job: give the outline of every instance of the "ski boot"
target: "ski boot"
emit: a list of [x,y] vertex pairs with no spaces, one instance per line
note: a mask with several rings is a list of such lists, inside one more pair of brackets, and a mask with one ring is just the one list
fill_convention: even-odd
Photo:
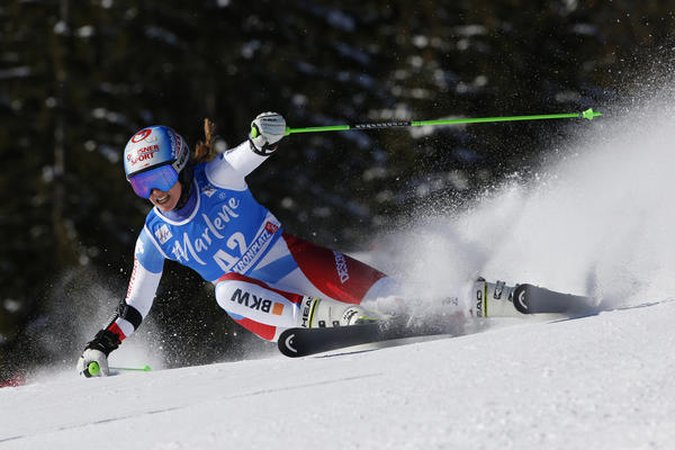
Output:
[[383,319],[381,316],[366,309],[359,305],[344,303],[335,300],[312,297],[305,297],[303,300],[303,306],[302,310],[303,318],[303,327],[310,328],[318,328],[348,326],[376,322]]
[[501,281],[494,283],[488,282],[480,276],[473,284],[470,296],[471,303],[470,312],[473,317],[483,318],[494,317],[516,317],[522,314],[514,305],[514,293],[517,287],[507,286],[505,282]]

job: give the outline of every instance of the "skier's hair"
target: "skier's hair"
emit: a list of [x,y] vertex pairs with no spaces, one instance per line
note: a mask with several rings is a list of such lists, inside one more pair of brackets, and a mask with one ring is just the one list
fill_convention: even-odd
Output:
[[217,153],[214,145],[215,135],[215,123],[208,118],[204,118],[204,141],[198,141],[194,149],[192,160],[195,164],[210,161],[216,157]]

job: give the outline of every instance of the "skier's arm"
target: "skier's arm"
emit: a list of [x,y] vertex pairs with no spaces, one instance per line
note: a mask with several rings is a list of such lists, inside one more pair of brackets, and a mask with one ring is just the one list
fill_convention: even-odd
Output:
[[251,131],[248,140],[221,155],[207,165],[206,172],[210,181],[219,186],[238,189],[246,189],[245,177],[259,166],[278,148],[278,144],[285,134],[286,124],[284,118],[276,113],[269,112],[258,115],[251,123]]
[[116,312],[108,324],[104,329],[116,334],[120,342],[131,335],[141,324],[149,312],[154,300],[155,294],[161,278],[161,265],[158,272],[154,272],[146,268],[136,256],[133,268],[126,297],[119,304]]
[[114,350],[118,348],[122,341],[136,330],[150,311],[161,277],[164,259],[154,242],[148,231],[144,228],[137,241],[133,268],[126,297],[119,304],[114,314],[106,326],[97,333],[92,341],[87,344],[77,366],[79,373],[85,376],[91,376],[88,370],[89,363],[96,362],[101,370],[101,375],[108,375],[107,357]]

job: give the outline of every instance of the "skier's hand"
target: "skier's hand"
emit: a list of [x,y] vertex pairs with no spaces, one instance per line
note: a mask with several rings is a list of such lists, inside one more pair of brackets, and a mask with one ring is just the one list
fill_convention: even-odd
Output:
[[257,116],[251,123],[251,130],[249,135],[249,139],[255,152],[265,156],[269,155],[277,149],[278,143],[285,135],[286,131],[286,123],[284,117],[277,113],[271,112],[265,112]]
[[90,348],[86,348],[77,363],[77,370],[80,375],[85,377],[108,376],[109,372],[108,360],[106,354],[99,350]]
[[100,330],[96,335],[93,340],[87,343],[84,351],[77,364],[77,369],[79,374],[85,377],[100,376],[107,376],[109,373],[109,369],[107,357],[113,350],[117,349],[120,343],[120,339],[118,335],[108,330]]

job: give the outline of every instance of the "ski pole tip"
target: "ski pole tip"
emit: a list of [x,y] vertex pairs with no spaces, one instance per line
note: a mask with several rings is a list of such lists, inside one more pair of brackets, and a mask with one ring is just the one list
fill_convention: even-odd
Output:
[[581,118],[586,119],[590,121],[594,119],[592,118],[598,117],[603,115],[601,114],[603,113],[594,111],[591,107],[580,114]]

